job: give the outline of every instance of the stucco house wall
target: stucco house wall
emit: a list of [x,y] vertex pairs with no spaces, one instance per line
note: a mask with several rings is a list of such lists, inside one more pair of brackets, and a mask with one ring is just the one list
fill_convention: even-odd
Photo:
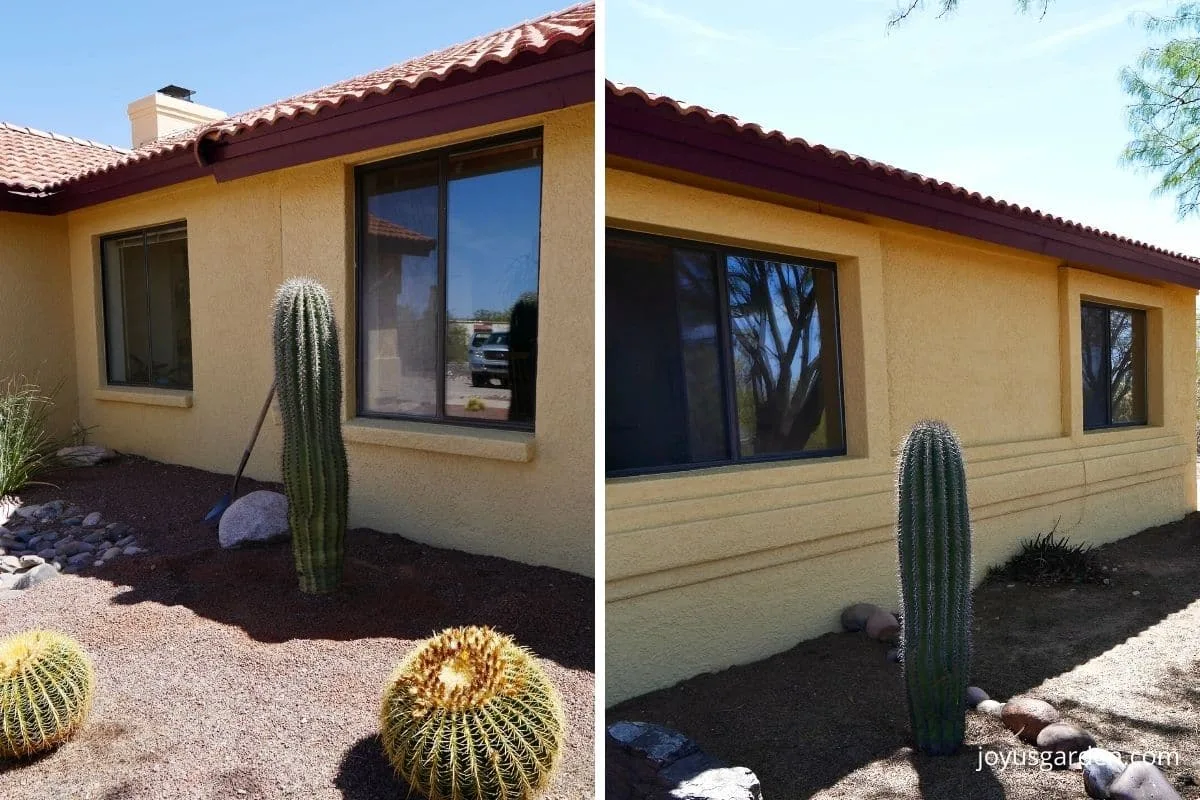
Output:
[[[278,285],[290,275],[315,277],[330,290],[341,329],[345,378],[344,430],[351,470],[350,524],[399,533],[420,541],[592,574],[594,513],[591,493],[579,490],[593,485],[593,363],[583,354],[592,347],[594,282],[594,105],[584,105],[221,183],[206,178],[77,210],[44,223],[61,232],[60,264],[65,277],[69,249],[71,314],[57,313],[67,327],[61,340],[71,341],[70,324],[74,322],[73,357],[80,419],[96,427],[95,438],[116,450],[228,474],[235,468],[273,374],[270,334],[271,299]],[[544,139],[539,305],[539,364],[536,431],[532,433],[355,418],[354,166],[540,125]],[[176,221],[187,221],[193,372],[191,392],[105,386],[100,281],[100,236]],[[279,479],[280,427],[273,412],[250,460],[246,474],[264,480]]]
[[59,385],[51,420],[51,435],[62,437],[68,434],[78,412],[73,351],[73,321],[65,219],[13,212],[0,212],[0,377],[22,375],[47,390]]
[[[1075,540],[1101,543],[1176,519],[1195,508],[1193,381],[1195,291],[1181,286],[1122,279],[1047,257],[861,214],[698,179],[686,181],[618,158],[606,170],[606,213],[608,226],[837,262],[847,448],[843,457],[754,464],[612,479],[606,481],[607,701],[611,704],[699,673],[756,660],[836,628],[840,608],[857,600],[896,605],[896,556],[893,531],[893,467],[899,444],[911,424],[924,416],[944,419],[955,428],[964,443],[973,524],[975,580],[1015,552],[1021,539],[1057,527]],[[1148,310],[1149,426],[1083,433],[1079,304],[1082,297]]]

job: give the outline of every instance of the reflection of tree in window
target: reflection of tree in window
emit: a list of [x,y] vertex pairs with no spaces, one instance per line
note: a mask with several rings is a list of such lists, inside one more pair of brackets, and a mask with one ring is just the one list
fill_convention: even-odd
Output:
[[1085,302],[1081,308],[1081,340],[1084,429],[1092,429],[1120,425],[1145,424],[1147,417],[1145,358],[1146,316],[1144,311],[1109,307]]
[[833,314],[835,291],[832,271],[802,265],[745,256],[728,256],[726,261],[741,449],[744,455],[831,449],[841,445],[842,435],[836,380],[837,368]]

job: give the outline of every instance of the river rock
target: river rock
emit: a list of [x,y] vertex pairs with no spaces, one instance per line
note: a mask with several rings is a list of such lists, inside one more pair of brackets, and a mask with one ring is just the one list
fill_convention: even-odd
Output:
[[1108,797],[1112,800],[1182,800],[1180,796],[1154,764],[1143,761],[1133,761],[1111,784]]
[[115,459],[117,454],[111,450],[99,445],[81,445],[61,448],[56,453],[57,458],[66,466],[75,467],[85,467],[94,466],[109,460]]
[[869,603],[857,603],[846,608],[842,611],[840,620],[843,630],[850,632],[864,631],[868,618],[880,609],[877,605]]
[[1029,743],[1035,743],[1038,735],[1046,726],[1059,721],[1060,717],[1057,711],[1046,702],[1030,697],[1021,696],[1008,700],[1001,713],[1001,719],[1010,730]]
[[1089,797],[1099,799],[1108,798],[1111,785],[1116,778],[1125,770],[1126,766],[1119,756],[1107,750],[1100,748],[1091,748],[1081,753],[1079,759],[1082,769],[1085,791]]

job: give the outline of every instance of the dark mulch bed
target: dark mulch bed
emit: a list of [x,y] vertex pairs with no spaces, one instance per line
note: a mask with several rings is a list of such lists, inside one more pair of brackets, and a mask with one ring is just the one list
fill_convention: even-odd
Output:
[[[1036,750],[1020,743],[996,718],[970,713],[966,748],[953,758],[928,758],[912,753],[900,666],[886,661],[887,646],[858,634],[829,634],[757,663],[699,676],[670,688],[629,700],[608,710],[607,720],[646,720],[679,729],[713,755],[757,772],[766,798],[922,798],[944,800],[1076,799],[1084,796],[1080,773],[1045,771],[1035,764]],[[1098,549],[1101,563],[1118,567],[1110,585],[1032,586],[985,582],[975,593],[973,681],[1001,701],[1022,692],[1051,701],[1067,719],[1091,731],[1101,745],[1122,754],[1171,753],[1172,763],[1161,765],[1164,773],[1186,800],[1200,797],[1200,513],[1151,530]],[[980,761],[1008,757],[1005,768]]]
[[[390,672],[415,641],[451,625],[488,624],[509,633],[536,652],[564,699],[569,729],[566,755],[547,797],[576,800],[594,796],[594,599],[592,579],[560,571],[421,545],[396,535],[360,529],[347,533],[345,588],[332,597],[314,598],[299,593],[288,545],[220,551],[215,531],[196,522],[228,487],[228,477],[130,457],[101,468],[69,470],[52,476],[59,488],[38,487],[21,494],[29,504],[60,497],[135,527],[149,554],[120,558],[103,567],[50,581],[0,606],[0,636],[29,627],[55,627],[78,638],[94,658],[98,673],[96,702],[88,724],[79,737],[44,758],[14,766],[0,764],[0,798],[347,798],[353,800],[406,797],[409,789],[393,777],[375,736],[381,689]],[[242,491],[274,487],[248,481]]]

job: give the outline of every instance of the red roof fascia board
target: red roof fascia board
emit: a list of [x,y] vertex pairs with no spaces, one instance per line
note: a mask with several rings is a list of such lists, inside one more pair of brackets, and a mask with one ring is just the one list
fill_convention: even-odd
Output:
[[911,173],[763,130],[708,111],[649,96],[639,90],[609,86],[606,101],[606,153],[720,180],[872,214],[1139,277],[1200,288],[1200,261],[979,195]]
[[52,215],[58,212],[51,207],[43,197],[7,192],[0,190],[0,212],[11,212],[42,215]]
[[236,139],[215,147],[208,156],[218,180],[229,180],[304,163],[519,118],[592,101],[594,94],[594,50],[588,50],[427,94],[391,96],[332,117],[318,117],[243,139]]

